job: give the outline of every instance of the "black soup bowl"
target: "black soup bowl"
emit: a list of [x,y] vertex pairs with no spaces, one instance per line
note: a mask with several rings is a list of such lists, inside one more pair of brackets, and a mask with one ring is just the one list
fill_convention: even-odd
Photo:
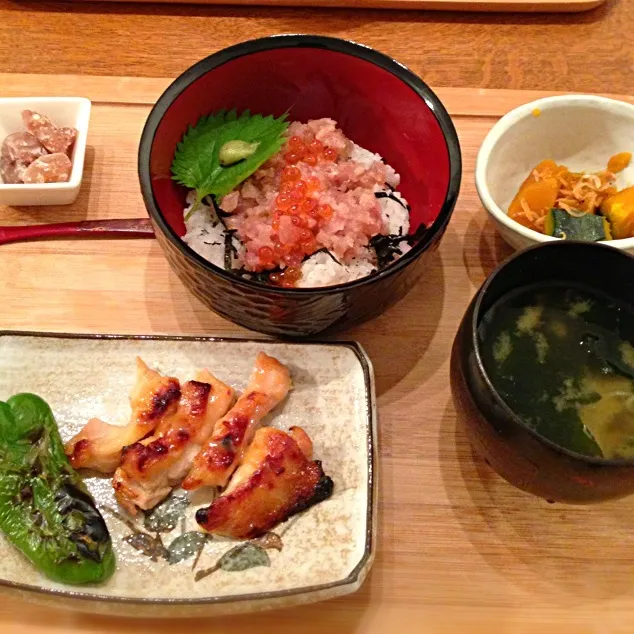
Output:
[[476,294],[465,314],[454,342],[451,360],[451,385],[459,421],[463,424],[472,445],[501,476],[516,487],[551,501],[584,504],[622,497],[634,492],[634,460],[615,460],[584,456],[565,449],[542,437],[529,427],[509,408],[493,386],[483,366],[478,329],[484,315],[492,305],[509,291],[531,284],[555,281],[596,290],[630,306],[634,300],[634,258],[621,250],[595,243],[562,241],[538,245],[517,253],[494,271]]
[[[248,328],[275,335],[299,337],[343,329],[373,317],[403,297],[429,266],[430,256],[443,235],[456,202],[461,178],[461,157],[456,131],[442,103],[420,78],[396,61],[367,47],[340,39],[303,35],[282,35],[250,41],[225,49],[197,63],[174,81],[154,106],[143,130],[139,151],[138,168],[143,197],[158,240],[170,264],[186,287],[216,313]],[[176,147],[189,125],[194,125],[200,117],[225,108],[279,116],[288,110],[290,119],[304,121],[325,117],[334,118],[347,136],[360,145],[379,154],[401,174],[400,190],[411,204],[411,233],[418,237],[410,252],[378,273],[356,281],[329,287],[309,289],[279,288],[240,278],[207,262],[182,241],[185,230],[183,215],[187,191],[172,180],[170,170]]]

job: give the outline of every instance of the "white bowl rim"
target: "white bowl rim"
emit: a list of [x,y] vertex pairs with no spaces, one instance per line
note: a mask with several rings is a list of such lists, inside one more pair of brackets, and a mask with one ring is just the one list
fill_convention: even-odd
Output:
[[[634,105],[628,102],[598,95],[586,94],[571,94],[545,97],[524,104],[510,111],[497,121],[488,133],[479,149],[476,160],[475,175],[475,183],[477,192],[484,207],[497,221],[513,232],[534,243],[543,243],[562,239],[545,235],[528,228],[513,220],[497,205],[490,193],[486,181],[486,170],[491,152],[503,135],[518,122],[528,116],[534,116],[533,111],[538,110],[542,111],[549,108],[574,107],[580,105],[590,105],[617,110],[634,120]],[[634,249],[634,237],[605,241],[607,245],[626,250]]]

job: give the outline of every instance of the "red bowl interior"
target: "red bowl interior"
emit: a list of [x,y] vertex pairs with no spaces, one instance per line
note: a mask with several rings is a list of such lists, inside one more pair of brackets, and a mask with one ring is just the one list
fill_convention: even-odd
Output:
[[150,154],[150,172],[154,197],[165,219],[179,236],[184,235],[183,210],[186,190],[171,180],[170,169],[177,144],[190,124],[194,125],[200,117],[224,108],[248,109],[255,113],[280,115],[287,111],[291,120],[305,121],[323,117],[333,118],[348,137],[361,146],[379,154],[402,176],[400,190],[411,205],[411,233],[422,224],[430,225],[439,214],[448,190],[450,174],[448,149],[440,126],[431,109],[420,95],[390,72],[368,61],[348,54],[312,47],[281,48],[251,53],[229,61],[211,70],[190,84],[172,103],[157,127]]

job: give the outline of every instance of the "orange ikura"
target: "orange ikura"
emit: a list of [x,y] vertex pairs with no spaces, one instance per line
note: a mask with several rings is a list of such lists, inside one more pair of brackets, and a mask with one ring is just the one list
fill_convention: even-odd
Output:
[[333,209],[329,204],[320,205],[313,196],[323,188],[320,180],[313,176],[303,179],[301,170],[296,165],[301,162],[313,167],[320,162],[336,161],[338,153],[331,148],[326,148],[319,140],[314,139],[307,143],[299,137],[293,136],[288,141],[283,156],[286,166],[281,170],[279,194],[276,198],[271,225],[271,239],[274,247],[263,246],[258,251],[260,271],[282,267],[283,271],[271,274],[269,281],[274,285],[285,287],[294,287],[301,274],[297,268],[306,256],[313,254],[319,248],[316,237],[320,227],[332,217]]

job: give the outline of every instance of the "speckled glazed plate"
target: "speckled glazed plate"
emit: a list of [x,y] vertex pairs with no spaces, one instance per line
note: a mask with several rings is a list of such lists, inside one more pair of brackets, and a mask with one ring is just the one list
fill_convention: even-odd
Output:
[[[84,611],[141,616],[186,616],[245,612],[324,600],[356,591],[364,580],[373,560],[376,524],[376,476],[374,468],[375,416],[372,369],[364,351],[355,343],[284,343],[268,341],[208,338],[63,335],[0,332],[0,400],[19,392],[33,392],[44,398],[52,408],[64,440],[75,434],[88,419],[95,416],[111,422],[124,422],[129,415],[128,393],[135,379],[135,358],[138,354],[151,366],[182,380],[192,378],[196,370],[206,368],[237,389],[245,387],[255,356],[261,349],[290,366],[294,387],[285,404],[265,422],[284,429],[298,423],[309,433],[314,443],[314,454],[336,485],[333,496],[274,529],[283,543],[281,550],[257,546],[256,566],[240,570],[241,565],[217,565],[239,543],[215,538],[205,543],[196,570],[217,568],[211,575],[196,582],[192,558],[172,564],[160,557],[156,562],[127,543],[131,530],[107,508],[116,509],[109,479],[93,477],[86,480],[111,531],[118,565],[114,577],[100,586],[65,587],[43,578],[20,553],[0,536],[0,590],[21,597]],[[161,536],[168,548],[176,537],[195,528],[192,504],[172,531]]]

